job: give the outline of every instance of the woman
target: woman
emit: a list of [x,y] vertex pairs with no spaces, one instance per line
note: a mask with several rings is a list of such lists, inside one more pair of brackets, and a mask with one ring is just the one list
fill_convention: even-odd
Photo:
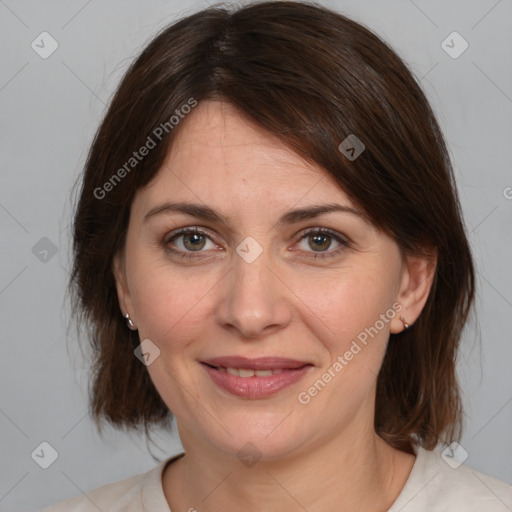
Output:
[[[364,27],[321,6],[292,2],[266,2],[232,10],[210,8],[183,19],[161,32],[130,67],[113,99],[90,150],[74,224],[74,269],[71,283],[80,317],[90,328],[95,356],[91,400],[95,420],[131,428],[168,427],[174,414],[184,451],[145,474],[104,486],[44,510],[216,511],[220,510],[283,511],[430,511],[434,510],[499,511],[512,507],[512,486],[461,465],[461,405],[455,373],[455,359],[462,330],[474,299],[474,271],[447,150],[437,123],[423,93],[402,61],[389,47]],[[442,455],[434,447],[446,445]]]

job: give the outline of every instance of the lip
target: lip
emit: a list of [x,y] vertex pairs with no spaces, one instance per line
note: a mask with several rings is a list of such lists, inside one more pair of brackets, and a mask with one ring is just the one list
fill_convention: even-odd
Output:
[[[201,362],[201,366],[205,369],[212,381],[220,388],[236,396],[252,399],[259,399],[273,395],[299,381],[309,372],[313,365],[309,363],[286,358],[266,357],[251,359],[234,356],[209,359]],[[257,370],[280,369],[281,373],[265,376],[240,377],[219,370],[214,367],[253,369]]]

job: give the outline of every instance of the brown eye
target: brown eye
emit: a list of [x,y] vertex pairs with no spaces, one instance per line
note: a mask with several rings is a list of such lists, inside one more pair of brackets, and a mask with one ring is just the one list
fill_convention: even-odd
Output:
[[[339,235],[324,228],[314,228],[302,234],[301,242],[306,244],[299,248],[305,253],[310,253],[310,256],[306,255],[306,258],[315,258],[315,259],[340,255],[339,254],[343,251],[351,246],[350,242]],[[333,241],[335,245],[333,250],[327,250],[332,247]]]
[[184,257],[194,257],[193,253],[198,253],[198,257],[204,252],[203,249],[214,249],[218,247],[211,239],[209,233],[199,228],[184,228],[176,232],[172,233],[164,239],[163,246],[169,251],[180,255]]

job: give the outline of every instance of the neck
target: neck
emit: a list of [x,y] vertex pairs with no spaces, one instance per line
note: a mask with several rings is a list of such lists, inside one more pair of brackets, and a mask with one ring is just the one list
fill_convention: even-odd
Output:
[[377,512],[388,510],[404,486],[415,460],[413,456],[392,448],[371,430],[353,435],[338,436],[327,443],[323,441],[316,446],[311,446],[306,450],[295,450],[290,456],[274,460],[261,460],[251,467],[246,467],[237,457],[230,457],[210,446],[202,444],[198,439],[188,443],[182,439],[186,455],[165,469],[163,479],[164,492],[172,510],[211,512],[221,510],[237,510],[278,512],[304,510],[311,512],[321,512],[327,510],[346,512],[360,511]]

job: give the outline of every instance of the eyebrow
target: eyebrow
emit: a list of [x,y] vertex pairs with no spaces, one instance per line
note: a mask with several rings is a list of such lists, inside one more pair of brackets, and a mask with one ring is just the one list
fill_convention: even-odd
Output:
[[[203,220],[221,224],[230,228],[230,221],[224,216],[210,207],[196,203],[182,202],[167,202],[153,208],[144,215],[143,223],[145,223],[151,218],[158,215],[166,213],[183,213]],[[333,203],[317,205],[287,211],[281,215],[276,224],[278,226],[293,224],[306,220],[314,218],[327,213],[338,212],[351,214],[368,221],[367,216],[362,212],[349,206]]]

